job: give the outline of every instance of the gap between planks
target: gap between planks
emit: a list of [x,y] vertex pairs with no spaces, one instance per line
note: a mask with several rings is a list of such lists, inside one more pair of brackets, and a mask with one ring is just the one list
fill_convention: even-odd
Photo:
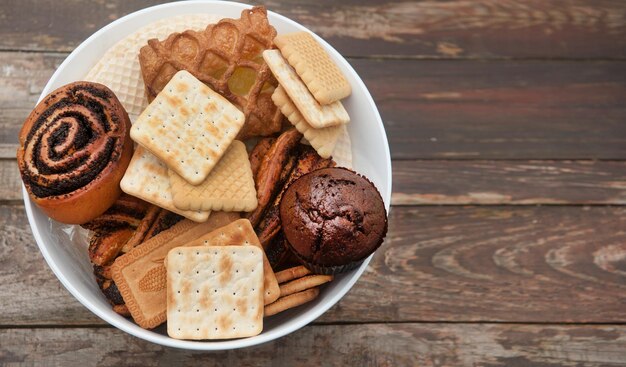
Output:
[[[496,56],[464,56],[452,57],[429,55],[405,55],[383,54],[373,54],[369,55],[341,55],[348,60],[362,60],[383,61],[387,60],[410,61],[457,61],[461,62],[466,61],[472,61],[509,62],[513,61],[520,62],[565,62],[626,62],[626,57],[610,57],[606,56],[601,58],[558,57],[518,57]],[[52,49],[38,49],[0,48],[0,53],[25,53],[42,54],[52,56],[67,57],[72,51],[60,51]]]
[[[321,322],[313,321],[305,326],[340,326],[377,325],[404,325],[408,324],[425,325],[457,325],[461,326],[468,325],[497,326],[552,326],[556,327],[563,326],[603,326],[607,327],[614,326],[618,327],[622,326],[626,326],[626,321],[622,322],[532,322],[488,321],[458,321],[448,320],[434,321],[412,320],[402,320],[398,321],[351,321]],[[118,329],[114,326],[107,323],[101,324],[6,324],[0,324],[0,330],[21,329]]]

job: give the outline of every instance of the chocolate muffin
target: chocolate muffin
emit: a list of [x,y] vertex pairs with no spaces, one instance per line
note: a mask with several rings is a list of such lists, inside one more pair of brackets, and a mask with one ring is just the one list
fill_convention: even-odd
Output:
[[299,178],[288,187],[281,201],[280,208],[280,215],[284,234],[292,251],[307,268],[316,273],[333,274],[349,270],[357,267],[382,244],[387,231],[387,217],[382,197],[376,188],[368,179],[348,169],[335,167],[316,170]]

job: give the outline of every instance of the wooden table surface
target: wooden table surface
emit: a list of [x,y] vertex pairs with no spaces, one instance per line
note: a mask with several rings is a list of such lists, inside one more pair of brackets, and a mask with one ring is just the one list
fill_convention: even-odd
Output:
[[156,2],[112,0],[0,1],[0,365],[200,365],[474,366],[626,366],[626,45],[626,2],[619,0],[481,0],[401,1],[273,0],[260,3],[299,22],[321,35],[343,54],[362,77],[374,97],[386,127],[393,160],[393,193],[388,238],[354,288],[332,309],[310,325],[283,339],[252,348],[218,353],[189,352],[150,344],[111,327],[78,303],[61,285],[39,253],[25,215],[14,154],[19,129],[48,79],[71,50],[92,33],[114,19]]

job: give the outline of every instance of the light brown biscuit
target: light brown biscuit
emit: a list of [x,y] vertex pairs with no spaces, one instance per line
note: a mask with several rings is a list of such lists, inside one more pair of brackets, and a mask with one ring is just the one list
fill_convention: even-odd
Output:
[[131,138],[148,150],[191,184],[197,185],[201,183],[220,159],[243,125],[245,118],[242,112],[225,98],[211,89],[184,69],[175,74],[165,87],[142,113],[131,128]]
[[281,111],[287,118],[305,138],[322,158],[329,158],[332,154],[338,139],[343,131],[343,124],[318,129],[311,126],[298,110],[284,90],[282,86],[278,86],[272,95],[272,100]]
[[333,280],[333,275],[309,275],[291,281],[280,285],[280,297],[284,297],[308,289],[313,288]]
[[206,221],[211,211],[187,210],[178,209],[174,204],[170,190],[170,185],[166,165],[145,149],[138,145],[135,150],[134,154],[129,165],[120,183],[121,190],[126,193],[149,202],[160,207],[176,213],[197,222],[201,222]]
[[310,92],[294,70],[286,61],[278,50],[267,50],[263,52],[263,58],[282,87],[309,124],[316,128],[323,128],[346,123],[350,121],[349,115],[339,100],[327,105],[320,105]]
[[321,104],[329,104],[349,96],[351,92],[351,86],[341,71],[321,45],[307,32],[297,32],[293,33],[283,34],[274,38],[274,42],[290,65],[294,68],[309,90],[315,98]]
[[166,320],[166,273],[163,261],[169,250],[175,247],[181,246],[233,221],[239,217],[237,213],[216,212],[204,223],[196,223],[185,220],[134,248],[126,254],[117,258],[111,268],[112,276],[133,318],[138,325],[148,329],[156,327]]
[[266,306],[264,310],[264,316],[266,317],[271,316],[284,311],[301,305],[309,302],[316,298],[319,294],[319,288],[310,288],[310,289],[283,297],[280,298],[275,302]]
[[[239,219],[229,224],[217,229],[186,244],[185,246],[243,246],[250,245],[263,249],[248,219]],[[263,260],[264,282],[263,286],[264,304],[268,304],[274,302],[279,297],[280,293],[278,282],[267,258],[263,251]]]
[[178,339],[218,339],[237,338],[257,335],[263,330],[263,250],[253,246],[195,246],[193,247],[178,247],[169,251],[167,258],[167,331],[169,336]]
[[275,275],[278,282],[280,284],[288,282],[294,279],[300,278],[307,275],[311,274],[311,271],[304,266],[300,265],[295,267],[289,268],[276,273]]
[[[266,8],[259,6],[243,9],[240,19],[223,18],[216,24],[207,26],[203,31],[185,31],[181,29],[161,40],[151,39],[138,53],[147,96],[150,101],[160,92],[177,70],[185,69],[240,108],[246,116],[246,122],[238,137],[242,141],[254,136],[267,136],[278,132],[281,128],[282,115],[271,102],[271,94],[277,83],[267,66],[260,57],[262,51],[274,47],[272,41],[276,35],[276,30],[268,21]],[[132,54],[137,59],[137,53]]]
[[169,169],[170,188],[173,196],[173,202],[176,207],[183,210],[192,210],[253,211],[257,205],[257,198],[254,181],[245,145],[241,141],[234,140],[228,149],[203,182],[198,185],[191,185],[175,172]]

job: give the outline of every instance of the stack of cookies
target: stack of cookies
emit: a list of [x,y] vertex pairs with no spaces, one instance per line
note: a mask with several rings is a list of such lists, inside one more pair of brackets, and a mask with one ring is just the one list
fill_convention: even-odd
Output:
[[217,339],[249,336],[261,333],[264,306],[274,303],[281,295],[278,282],[249,221],[245,219],[238,219],[231,213],[218,213],[211,216],[207,222],[198,224],[188,221],[182,222],[116,260],[112,268],[112,275],[135,321],[144,328],[153,328],[168,320],[168,333],[171,337],[190,339]]
[[212,210],[231,211],[250,211],[256,209],[257,201],[252,173],[244,143],[234,140],[244,123],[244,115],[238,108],[185,70],[181,70],[174,75],[164,88],[141,114],[131,128],[130,136],[139,145],[120,184],[124,192],[181,215],[196,222],[206,221]]
[[338,140],[350,119],[340,100],[347,97],[351,94],[350,84],[337,66],[319,43],[308,32],[297,32],[277,36],[273,41],[279,50],[267,50],[262,53],[264,59],[279,83],[272,96],[272,100],[280,110],[313,147],[321,157],[326,158],[330,157]]

